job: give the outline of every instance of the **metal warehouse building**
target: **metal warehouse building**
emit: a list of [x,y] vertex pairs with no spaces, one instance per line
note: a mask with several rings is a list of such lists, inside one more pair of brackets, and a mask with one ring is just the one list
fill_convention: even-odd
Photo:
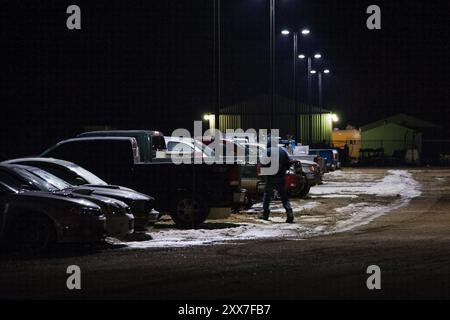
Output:
[[[249,100],[228,106],[221,109],[219,129],[223,131],[227,129],[241,129],[245,130],[250,129],[270,129],[271,119],[271,97],[268,95],[261,95]],[[299,115],[297,120],[299,124],[299,142],[303,144],[307,144],[309,140],[310,131],[309,127],[310,109],[312,110],[312,140],[313,144],[323,142],[330,143],[333,127],[332,116],[332,112],[324,109],[299,103],[298,105]],[[285,137],[289,135],[295,136],[295,104],[293,100],[280,96],[275,96],[274,111],[274,129],[279,129],[281,137]],[[214,114],[209,116],[210,122],[210,127],[214,129]]]

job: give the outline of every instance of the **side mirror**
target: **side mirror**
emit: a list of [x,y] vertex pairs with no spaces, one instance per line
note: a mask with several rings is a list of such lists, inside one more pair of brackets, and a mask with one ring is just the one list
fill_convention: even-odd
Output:
[[74,181],[74,183],[76,186],[80,186],[86,184],[85,180],[82,178],[78,176],[77,176]]

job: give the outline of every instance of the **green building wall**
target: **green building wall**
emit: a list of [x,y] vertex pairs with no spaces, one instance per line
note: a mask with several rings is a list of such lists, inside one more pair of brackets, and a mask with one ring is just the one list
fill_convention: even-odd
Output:
[[388,123],[362,132],[362,149],[374,149],[383,148],[385,156],[392,156],[396,150],[418,149],[421,154],[422,148],[422,134],[412,129],[408,128],[392,123]]

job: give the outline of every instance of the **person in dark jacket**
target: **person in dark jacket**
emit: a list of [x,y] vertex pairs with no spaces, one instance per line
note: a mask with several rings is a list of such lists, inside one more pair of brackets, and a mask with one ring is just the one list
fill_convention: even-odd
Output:
[[258,218],[265,220],[269,220],[270,210],[270,203],[272,199],[274,189],[277,190],[287,214],[287,223],[294,223],[294,218],[293,211],[290,203],[288,197],[285,187],[285,180],[286,172],[289,168],[292,162],[292,160],[286,149],[282,147],[271,147],[269,139],[267,154],[269,157],[278,153],[279,161],[279,167],[276,173],[272,175],[266,176],[266,181],[264,194],[263,199],[263,214]]

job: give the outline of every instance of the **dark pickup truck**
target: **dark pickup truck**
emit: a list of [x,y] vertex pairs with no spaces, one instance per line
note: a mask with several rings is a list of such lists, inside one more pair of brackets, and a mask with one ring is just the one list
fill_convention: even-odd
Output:
[[169,213],[179,228],[195,228],[205,221],[212,208],[231,208],[235,199],[241,199],[239,165],[176,164],[164,153],[165,148],[164,137],[161,133],[153,131],[115,131],[111,132],[92,133],[88,136],[80,137],[60,142],[43,153],[41,157],[50,157],[70,161],[78,164],[113,184],[125,186],[155,197],[155,209],[163,213]]

